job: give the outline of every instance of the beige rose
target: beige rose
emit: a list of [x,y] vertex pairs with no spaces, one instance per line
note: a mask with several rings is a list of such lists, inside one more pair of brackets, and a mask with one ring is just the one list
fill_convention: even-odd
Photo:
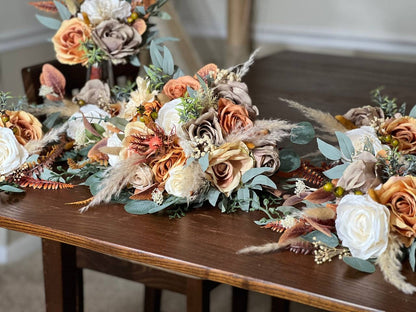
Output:
[[366,126],[370,126],[372,122],[376,119],[382,119],[384,118],[384,114],[381,108],[379,107],[368,106],[364,106],[364,107],[353,108],[349,110],[346,114],[343,115],[343,117],[350,121],[357,127]]
[[107,83],[105,83],[98,79],[93,79],[88,81],[80,91],[73,99],[75,103],[81,100],[88,104],[94,104],[100,107],[104,106],[111,102],[111,96],[110,89]]
[[416,154],[416,119],[409,117],[402,117],[398,118],[393,118],[388,120],[381,126],[381,130],[380,132],[384,135],[390,135],[399,141],[398,150],[404,154]]
[[126,24],[122,24],[116,20],[112,19],[101,22],[94,30],[92,34],[94,41],[108,56],[114,64],[126,63],[125,58],[138,53],[142,39],[141,35],[132,27]]
[[81,44],[87,41],[91,36],[91,31],[89,27],[81,20],[77,18],[73,18],[68,20],[64,20],[52,40],[58,61],[62,63],[71,65],[78,64],[87,65],[88,59],[85,53],[81,48]]
[[214,145],[221,145],[224,141],[222,133],[221,127],[218,120],[218,113],[212,108],[210,108],[209,111],[203,114],[197,119],[190,122],[190,123],[184,127],[187,128],[187,133],[191,141],[192,140],[197,138],[201,138],[206,135]]
[[136,189],[140,191],[144,190],[148,188],[154,184],[153,174],[152,170],[148,165],[144,164],[139,164],[136,168],[134,177],[129,181],[132,186]]
[[241,178],[244,173],[253,167],[254,163],[253,159],[249,155],[249,151],[246,145],[242,142],[233,142],[224,144],[209,154],[209,166],[206,171],[207,179],[217,188],[227,196],[229,196],[233,190],[237,188],[240,183]]
[[386,183],[384,183],[380,189],[369,192],[373,199],[389,208],[391,212],[390,217],[390,225],[392,230],[400,234],[404,243],[408,248],[412,243],[416,235],[416,177],[411,176],[399,177],[395,176],[390,178]]
[[263,146],[254,148],[252,152],[254,157],[256,161],[256,167],[269,167],[270,171],[263,173],[266,175],[270,176],[274,174],[279,168],[280,166],[280,162],[278,148],[274,145],[267,145]]
[[43,136],[42,125],[36,117],[31,114],[24,111],[5,111],[5,117],[6,115],[8,120],[5,124],[5,127],[12,129],[14,133],[16,138],[20,144],[24,145],[32,140],[40,140]]

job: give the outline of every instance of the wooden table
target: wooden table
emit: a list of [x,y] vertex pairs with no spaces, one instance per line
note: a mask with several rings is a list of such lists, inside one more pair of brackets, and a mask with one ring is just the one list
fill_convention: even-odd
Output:
[[[231,285],[333,311],[383,310],[390,311],[414,311],[414,297],[403,294],[384,281],[380,272],[369,275],[351,269],[341,261],[320,265],[314,264],[313,257],[284,252],[262,255],[237,255],[236,251],[249,245],[258,245],[277,240],[277,234],[259,227],[252,222],[260,215],[246,213],[222,214],[216,208],[201,208],[189,213],[183,219],[169,220],[165,215],[150,215],[138,216],[127,214],[120,205],[105,205],[93,208],[81,215],[76,208],[65,203],[87,198],[89,194],[85,188],[78,187],[72,190],[46,191],[28,190],[25,195],[12,195],[9,202],[0,203],[0,227],[44,237],[45,242],[54,246],[56,253],[47,256],[52,259],[59,259],[65,251],[67,256],[61,258],[65,264],[71,265],[71,254],[75,246],[165,269],[178,273]],[[289,118],[296,120],[305,120],[278,101],[278,97],[286,97],[336,113],[343,113],[347,107],[363,105],[369,103],[368,91],[384,84],[388,93],[401,98],[411,104],[416,103],[416,65],[390,62],[286,52],[260,60],[254,66],[246,80],[250,88],[254,103],[258,105],[263,116]],[[416,276],[406,264],[403,270],[411,283],[416,284]],[[57,277],[65,281],[65,265],[61,272],[55,270]],[[45,262],[45,269],[56,270]]]

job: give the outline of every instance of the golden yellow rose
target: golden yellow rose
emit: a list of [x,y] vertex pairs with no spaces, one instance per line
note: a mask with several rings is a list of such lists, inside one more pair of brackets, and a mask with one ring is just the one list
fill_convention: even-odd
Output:
[[[20,144],[24,145],[32,140],[38,140],[42,138],[43,134],[42,129],[42,125],[36,117],[31,114],[24,111],[8,111],[6,110],[4,115],[6,118],[2,118],[4,126],[13,130],[16,138]],[[3,121],[8,120],[5,122]]]
[[249,154],[249,150],[243,142],[239,141],[238,142],[226,143],[210,153],[209,158],[209,166],[206,171],[207,179],[212,182],[215,187],[222,192],[229,196],[234,189],[237,188],[240,183],[241,178],[244,173],[253,167],[254,161]]
[[87,41],[91,36],[91,30],[86,23],[84,23],[81,19],[73,18],[68,20],[64,20],[52,40],[58,61],[62,63],[71,65],[78,64],[87,65],[88,59],[85,53],[81,48],[81,44]]

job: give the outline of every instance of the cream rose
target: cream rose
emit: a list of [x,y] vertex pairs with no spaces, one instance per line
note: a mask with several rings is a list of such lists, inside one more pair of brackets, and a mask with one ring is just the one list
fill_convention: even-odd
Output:
[[153,174],[152,169],[148,166],[144,164],[141,164],[137,166],[136,171],[134,177],[130,180],[130,184],[136,189],[140,191],[144,190],[154,184]]
[[113,19],[126,20],[131,14],[131,4],[124,0],[85,0],[82,4],[80,8],[81,13],[77,15],[80,19],[84,19],[82,13],[86,13],[90,22],[94,25],[96,25],[105,20]]
[[380,204],[372,200],[369,196],[353,195],[346,195],[341,200],[337,208],[337,217],[335,223],[338,236],[342,242],[342,245],[349,248],[352,256],[363,259],[376,258],[384,252],[388,243],[390,213],[386,206]]
[[351,130],[344,133],[350,138],[357,154],[363,151],[365,146],[366,142],[368,142],[372,145],[375,155],[384,148],[381,142],[378,138],[375,131],[373,127],[367,126],[363,126],[363,127]]
[[170,134],[173,130],[179,137],[182,133],[181,123],[178,109],[182,108],[182,99],[176,99],[164,104],[160,110],[159,110],[157,119],[155,121],[158,125],[162,127],[166,134]]
[[165,189],[167,193],[175,196],[180,197],[191,199],[197,195],[203,188],[205,182],[204,175],[200,167],[200,165],[195,162],[188,166],[179,166],[172,168],[169,172],[169,178],[166,180]]
[[[122,147],[122,142],[119,138],[116,132],[108,138],[107,143],[107,147]],[[120,156],[118,155],[114,155],[108,154],[108,161],[111,166],[115,166],[120,160]]]
[[28,157],[28,153],[26,149],[18,142],[14,135],[12,130],[8,128],[4,128],[0,127],[0,175],[6,175],[10,173],[14,170],[21,166]]
[[147,102],[153,102],[154,98],[158,91],[149,92],[148,81],[140,77],[136,78],[137,89],[135,91],[131,92],[130,96],[130,100],[125,106],[125,107],[121,113],[120,117],[124,118],[128,120],[132,120],[134,116],[136,116],[137,112],[137,108]]

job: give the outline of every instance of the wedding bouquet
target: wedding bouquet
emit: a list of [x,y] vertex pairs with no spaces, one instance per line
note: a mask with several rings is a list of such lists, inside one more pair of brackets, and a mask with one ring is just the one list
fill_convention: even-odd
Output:
[[[292,173],[290,181],[295,181],[293,195],[287,194],[277,207],[269,208],[269,219],[260,220],[259,224],[283,233],[278,243],[265,246],[247,248],[241,252],[265,252],[286,248],[299,253],[314,253],[316,263],[323,263],[337,257],[358,270],[370,273],[375,271],[374,263],[379,266],[386,280],[405,293],[410,294],[416,292],[416,287],[406,282],[400,271],[402,266],[401,262],[407,255],[412,269],[415,270],[416,228],[416,106],[406,116],[405,104],[397,105],[396,100],[382,95],[379,89],[372,92],[374,105],[350,109],[346,114],[333,117],[328,114],[288,101],[291,106],[300,110],[326,127],[325,132],[334,128],[339,148],[317,138],[318,149],[326,159],[324,166],[314,166],[305,160],[300,168]],[[278,217],[273,217],[270,213],[276,213]]]
[[37,1],[29,3],[44,12],[55,15],[54,17],[43,15],[36,15],[37,19],[45,26],[57,31],[52,39],[57,58],[59,62],[70,65],[79,64],[90,66],[99,64],[105,60],[110,60],[114,65],[129,62],[136,66],[141,66],[137,54],[152,41],[157,33],[153,28],[154,24],[150,23],[150,17],[155,16],[167,19],[169,15],[160,9],[168,0],[134,0],[130,1],[122,0],[67,0],[63,1]]

